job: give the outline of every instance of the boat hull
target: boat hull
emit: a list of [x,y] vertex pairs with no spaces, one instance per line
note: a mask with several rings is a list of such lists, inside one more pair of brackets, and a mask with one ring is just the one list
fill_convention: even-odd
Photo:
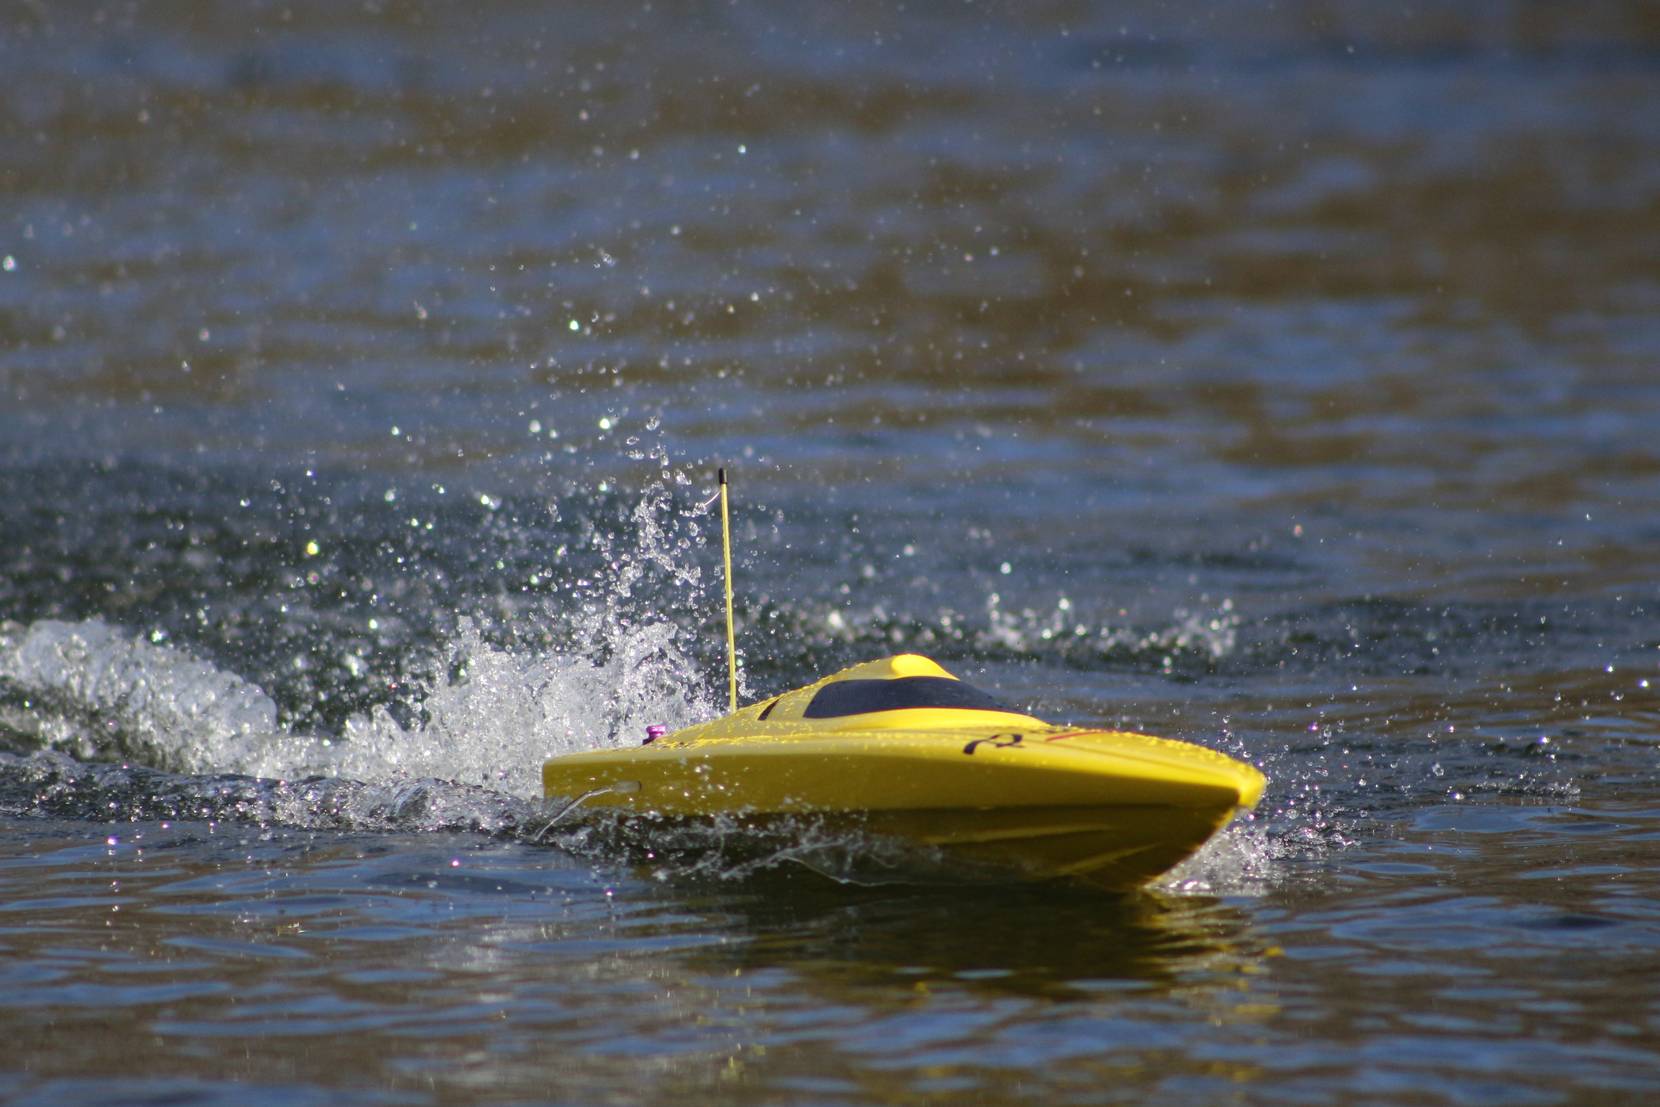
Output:
[[1046,807],[890,812],[867,821],[868,830],[939,849],[954,862],[1029,880],[1061,880],[1111,890],[1126,890],[1149,882],[1187,858],[1230,819],[1234,810],[1122,806],[1118,807]]
[[598,815],[638,815],[650,825],[725,818],[736,826],[776,825],[781,817],[808,816],[913,844],[970,867],[991,869],[1022,879],[1058,879],[1124,889],[1151,880],[1192,853],[1240,808],[1255,805],[1265,782],[1256,769],[1202,747],[1132,733],[1046,726],[826,732],[799,724],[781,724],[772,733],[662,740],[645,746],[564,756],[545,762],[542,781],[560,822],[576,822]]

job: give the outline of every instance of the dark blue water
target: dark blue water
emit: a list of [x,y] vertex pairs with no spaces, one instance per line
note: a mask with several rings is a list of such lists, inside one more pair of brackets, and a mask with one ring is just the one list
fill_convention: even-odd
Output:
[[[1660,1090],[1660,696],[1660,114],[1660,34],[1644,6],[1131,5],[565,8],[91,3],[25,6],[0,16],[0,779],[0,1100],[9,1103],[1263,1103],[1566,1104],[1640,1101]],[[1252,761],[1272,780],[1262,807],[1146,893],[1116,898],[1040,889],[852,885],[799,864],[800,854],[628,856],[576,834],[540,842],[539,761],[715,715],[725,698],[713,471],[731,472],[742,687],[758,698],[876,655],[914,649],[1041,716],[1183,737]]]

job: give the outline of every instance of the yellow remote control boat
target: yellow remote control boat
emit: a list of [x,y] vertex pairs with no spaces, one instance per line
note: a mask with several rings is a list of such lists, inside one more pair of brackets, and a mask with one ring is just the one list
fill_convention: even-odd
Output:
[[[789,833],[793,827],[822,827],[887,838],[936,854],[953,866],[1015,879],[1070,880],[1114,890],[1144,884],[1188,857],[1240,810],[1257,804],[1267,781],[1257,769],[1204,747],[1129,732],[1056,726],[1021,712],[962,682],[928,658],[906,654],[857,665],[804,687],[737,710],[731,610],[730,538],[725,539],[730,715],[667,735],[653,732],[641,746],[564,755],[545,761],[541,778],[557,824],[614,820],[652,834],[683,826],[738,832]],[[723,537],[727,536],[725,471],[720,474]]]
[[1055,726],[1008,707],[957,679],[926,657],[908,654],[858,665],[810,685],[635,747],[559,756],[543,764],[544,793],[566,805],[556,821],[603,812],[648,817],[657,825],[729,815],[735,827],[775,825],[778,816],[823,816],[866,832],[940,850],[947,859],[1025,879],[1068,879],[1119,890],[1146,882],[1190,856],[1241,807],[1255,806],[1266,782],[1255,768],[1203,747],[1129,732]]

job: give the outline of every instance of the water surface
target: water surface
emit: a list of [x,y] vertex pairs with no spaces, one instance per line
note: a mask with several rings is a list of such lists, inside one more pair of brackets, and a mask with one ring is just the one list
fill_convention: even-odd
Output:
[[[539,4],[24,6],[0,32],[0,938],[0,1097],[11,1103],[907,1102],[1590,1103],[1637,1100],[1659,1089],[1660,735],[1660,277],[1660,31],[1635,3],[1382,12],[1367,4],[841,8],[833,14],[736,5],[547,12]],[[732,472],[742,686],[757,698],[879,654],[913,649],[1040,715],[1188,738],[1255,762],[1272,780],[1260,809],[1143,895],[837,882],[784,855],[748,859],[623,856],[575,836],[540,843],[539,760],[713,716],[724,698],[712,472]]]

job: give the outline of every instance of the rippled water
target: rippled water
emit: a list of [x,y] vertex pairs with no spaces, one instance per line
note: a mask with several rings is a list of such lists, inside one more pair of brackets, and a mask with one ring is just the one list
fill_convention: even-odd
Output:
[[[26,5],[0,16],[0,1025],[6,1103],[964,1102],[1589,1103],[1638,1101],[1660,1089],[1660,697],[1660,113],[1660,29],[1640,3],[1380,10],[1375,5],[642,6],[604,12],[526,5],[161,3]],[[624,854],[576,835],[540,842],[539,760],[715,715],[724,697],[711,475],[732,471],[743,687],[759,697],[878,654],[915,649],[1045,717],[1125,725],[1212,745],[1260,765],[1272,780],[1264,805],[1154,889],[1121,899],[1033,889],[839,883],[788,849],[753,857]]]

